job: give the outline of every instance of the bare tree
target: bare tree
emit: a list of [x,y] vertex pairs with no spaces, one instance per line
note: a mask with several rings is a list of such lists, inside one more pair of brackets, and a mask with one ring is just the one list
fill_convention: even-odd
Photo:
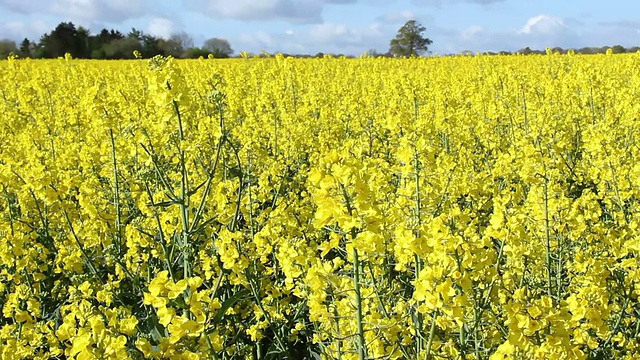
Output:
[[187,33],[183,31],[181,32],[173,33],[169,38],[169,40],[177,44],[178,44],[181,49],[185,50],[194,46],[194,42],[192,36]]
[[4,39],[0,40],[0,59],[3,59],[8,57],[11,53],[18,54],[18,49],[15,41],[7,39]]
[[165,55],[170,55],[178,58],[186,56],[186,50],[193,47],[193,40],[191,36],[185,32],[172,33],[168,39],[159,39],[159,46]]
[[205,41],[203,47],[214,55],[214,57],[228,57],[234,53],[228,40],[219,38],[210,38]]

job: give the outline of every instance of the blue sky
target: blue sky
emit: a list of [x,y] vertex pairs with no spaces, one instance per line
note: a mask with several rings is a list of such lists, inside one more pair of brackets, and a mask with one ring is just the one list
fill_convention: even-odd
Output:
[[386,52],[399,27],[410,19],[415,19],[427,28],[425,35],[434,41],[430,49],[435,54],[458,53],[465,50],[476,51],[517,50],[528,46],[537,49],[549,47],[579,48],[587,46],[640,45],[640,2],[626,0],[387,0],[118,0],[0,0],[0,37],[19,41],[25,37],[35,40],[64,20],[87,27],[95,33],[104,27],[118,29],[125,33],[134,27],[157,36],[166,37],[173,33],[184,31],[191,35],[196,46],[200,46],[206,38],[215,37],[228,39],[236,53],[243,51],[257,53],[261,51],[316,54],[320,52],[358,55],[370,49]]

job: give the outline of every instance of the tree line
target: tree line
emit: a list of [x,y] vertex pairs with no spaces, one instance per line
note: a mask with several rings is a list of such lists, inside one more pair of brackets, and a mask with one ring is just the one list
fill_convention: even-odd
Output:
[[[26,38],[19,44],[9,39],[0,40],[0,60],[14,54],[21,57],[40,58],[57,58],[69,53],[75,58],[96,59],[132,59],[136,50],[144,59],[157,55],[172,56],[176,58],[195,58],[212,56],[216,58],[229,58],[234,52],[226,38],[208,38],[201,47],[196,47],[191,36],[184,32],[173,33],[167,38],[157,37],[134,28],[126,34],[114,29],[102,29],[98,34],[93,34],[83,26],[76,27],[72,22],[61,22],[55,29],[41,36],[38,41],[32,41]],[[426,28],[414,20],[409,20],[399,29],[395,38],[390,41],[389,51],[381,54],[373,48],[364,54],[371,57],[404,57],[419,56],[427,52],[433,41],[424,35]],[[619,44],[612,47],[586,47],[572,51],[581,54],[593,54],[606,53],[609,48],[614,53],[638,52],[640,47],[625,48]],[[505,51],[484,53],[490,55],[504,55],[517,53],[526,55],[531,54],[545,54],[546,50],[534,50],[527,47],[513,52]],[[288,55],[298,57],[325,57],[324,53],[320,52],[315,55],[302,54]],[[555,53],[566,53],[570,50],[557,47],[551,50]],[[460,55],[472,55],[472,51],[462,51]],[[343,56],[341,53],[333,56]]]
[[[565,54],[573,50],[574,53],[579,54],[605,54],[610,48],[613,53],[635,53],[639,51],[640,47],[636,46],[631,47],[627,48],[621,45],[613,45],[615,46],[591,47],[585,47],[577,49],[566,49],[559,47],[555,47],[550,50],[554,53],[558,53]],[[533,54],[545,54],[547,50],[533,50],[527,47],[514,52],[526,55]]]
[[[391,40],[389,52],[381,54],[372,49],[367,53],[369,56],[400,57],[405,57],[418,56],[428,51],[428,45],[432,45],[432,40],[424,36],[426,28],[422,25],[414,20],[408,20],[398,31],[395,39]],[[613,53],[635,53],[639,51],[640,47],[636,46],[626,48],[621,45],[615,45],[611,47],[607,46],[601,47],[585,47],[578,49],[564,49],[560,47],[551,48],[551,52],[565,54],[572,52],[578,54],[605,54],[610,48]],[[547,49],[538,50],[526,47],[513,52],[508,51],[490,52],[485,52],[486,55],[505,55],[520,54],[524,55],[539,54],[547,54]],[[473,52],[466,50],[459,53],[461,55],[473,55]]]
[[0,58],[5,58],[13,53],[21,57],[40,58],[57,58],[69,53],[75,58],[94,59],[134,59],[134,51],[138,51],[142,57],[147,58],[157,55],[172,56],[178,58],[195,58],[212,56],[216,58],[227,58],[234,54],[230,44],[226,39],[216,38],[207,39],[201,47],[196,47],[191,36],[184,32],[175,33],[167,38],[157,37],[134,28],[126,34],[114,29],[103,29],[96,34],[92,34],[88,29],[82,26],[77,27],[71,22],[62,22],[51,31],[42,35],[38,41],[32,41],[26,37],[19,45],[14,41],[6,39],[0,41]]

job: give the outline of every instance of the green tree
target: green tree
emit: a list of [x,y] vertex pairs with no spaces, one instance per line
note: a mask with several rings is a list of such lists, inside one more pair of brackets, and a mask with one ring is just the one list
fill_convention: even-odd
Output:
[[91,58],[91,46],[90,41],[91,35],[89,29],[82,26],[77,27],[77,47],[76,51],[77,51],[76,57],[83,58]]
[[427,51],[428,51],[428,45],[432,44],[432,40],[422,35],[426,28],[414,20],[409,20],[399,29],[395,39],[391,40],[389,52],[393,55],[403,57],[417,56]]
[[187,49],[186,48],[184,55],[185,58],[194,59],[196,59],[200,57],[207,58],[210,53],[211,55],[211,52],[203,48],[191,47]]
[[24,38],[20,45],[20,56],[25,57],[31,57],[32,55],[32,44],[29,40],[28,38]]
[[61,22],[51,33],[43,35],[40,42],[41,47],[40,52],[45,57],[52,57],[54,58],[63,56],[68,52],[74,57],[78,57],[83,55],[82,43],[83,41],[79,35],[78,37],[78,31],[72,22]]
[[104,59],[108,58],[107,52],[109,51],[112,56],[114,52],[114,47],[110,44],[126,37],[119,31],[111,29],[110,31],[104,28],[96,35],[90,37],[91,58],[96,59]]
[[626,53],[627,51],[624,46],[618,45],[616,45],[612,47],[612,49],[613,53],[617,53],[615,54],[622,53]]
[[[103,54],[94,53],[93,56],[96,57],[102,55],[107,59],[133,59],[135,58],[133,54],[135,50],[141,51],[142,47],[139,41],[132,37],[125,37],[127,38],[118,39],[114,40],[102,47]],[[148,54],[144,54],[148,57]]]
[[144,58],[150,58],[157,55],[165,55],[163,51],[160,46],[160,40],[156,37],[149,34],[145,34],[143,31],[132,28],[132,30],[128,33],[127,38],[136,40],[139,44],[139,50]]

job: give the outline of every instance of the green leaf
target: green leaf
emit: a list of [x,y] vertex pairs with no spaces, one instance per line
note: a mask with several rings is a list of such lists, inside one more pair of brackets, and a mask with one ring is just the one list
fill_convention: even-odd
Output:
[[223,317],[227,310],[233,306],[242,298],[249,294],[249,289],[245,289],[238,292],[224,301],[221,307],[217,312],[213,320],[213,325],[217,325],[221,322]]

